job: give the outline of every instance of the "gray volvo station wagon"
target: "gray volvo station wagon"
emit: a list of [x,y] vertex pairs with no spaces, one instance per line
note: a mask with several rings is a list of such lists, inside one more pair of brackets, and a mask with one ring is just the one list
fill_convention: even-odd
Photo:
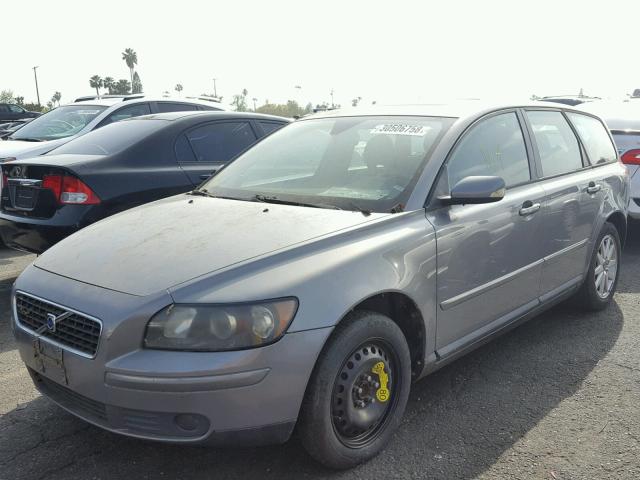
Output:
[[618,277],[621,246],[625,236],[629,177],[600,118],[557,104],[486,106],[469,103],[329,112],[301,119],[267,137],[194,191],[138,207],[89,226],[46,251],[18,277],[13,290],[13,325],[20,353],[38,389],[73,414],[110,431],[139,438],[181,443],[207,443],[218,446],[286,442],[294,429],[312,457],[332,468],[347,468],[371,458],[384,448],[402,419],[411,383],[559,301],[573,297],[578,308],[603,309],[611,302]]

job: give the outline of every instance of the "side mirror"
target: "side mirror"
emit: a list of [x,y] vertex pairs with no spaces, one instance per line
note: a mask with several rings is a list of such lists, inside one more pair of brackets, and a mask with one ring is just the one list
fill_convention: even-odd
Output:
[[505,183],[503,178],[496,176],[468,176],[459,181],[452,189],[449,197],[441,197],[440,200],[444,203],[449,205],[460,204],[480,204],[497,202],[504,198],[506,188]]

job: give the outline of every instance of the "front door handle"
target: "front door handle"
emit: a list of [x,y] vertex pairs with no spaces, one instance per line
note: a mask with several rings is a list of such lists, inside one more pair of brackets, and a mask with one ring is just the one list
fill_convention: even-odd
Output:
[[540,209],[541,205],[540,203],[534,203],[530,201],[527,201],[523,203],[522,207],[519,211],[520,216],[527,216],[535,213]]
[[600,184],[596,184],[595,182],[590,182],[587,187],[586,189],[587,193],[592,194],[594,194],[600,191],[602,187]]

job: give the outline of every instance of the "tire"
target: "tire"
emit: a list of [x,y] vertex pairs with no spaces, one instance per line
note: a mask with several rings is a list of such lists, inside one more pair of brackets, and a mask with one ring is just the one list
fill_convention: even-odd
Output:
[[[621,244],[618,230],[611,223],[607,222],[604,225],[597,239],[585,280],[576,296],[576,300],[579,305],[586,310],[597,311],[601,310],[607,307],[613,298],[618,282],[620,271],[620,266]],[[603,272],[608,282],[603,285],[602,283],[596,284],[596,270],[602,270],[601,252],[606,238],[614,249],[613,260],[609,259],[609,262],[605,262],[605,271]],[[612,279],[611,271],[615,268]]]
[[410,390],[411,374],[410,354],[406,339],[398,326],[388,317],[368,311],[356,311],[337,326],[319,358],[308,384],[298,424],[298,433],[304,447],[313,458],[327,467],[335,469],[347,469],[371,459],[385,448],[402,419]]

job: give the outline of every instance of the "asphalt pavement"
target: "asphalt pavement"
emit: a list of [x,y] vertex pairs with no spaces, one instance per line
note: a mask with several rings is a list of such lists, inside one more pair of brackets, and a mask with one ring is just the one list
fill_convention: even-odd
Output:
[[640,227],[633,226],[623,258],[621,277],[614,303],[602,313],[584,313],[562,304],[414,385],[404,420],[388,449],[371,462],[346,472],[332,472],[315,464],[294,438],[285,445],[250,449],[216,449],[165,445],[125,438],[85,424],[36,393],[19,358],[10,332],[9,297],[11,281],[34,256],[0,250],[0,480],[75,479],[315,479],[319,478],[388,480],[397,478],[446,479],[640,479]]

